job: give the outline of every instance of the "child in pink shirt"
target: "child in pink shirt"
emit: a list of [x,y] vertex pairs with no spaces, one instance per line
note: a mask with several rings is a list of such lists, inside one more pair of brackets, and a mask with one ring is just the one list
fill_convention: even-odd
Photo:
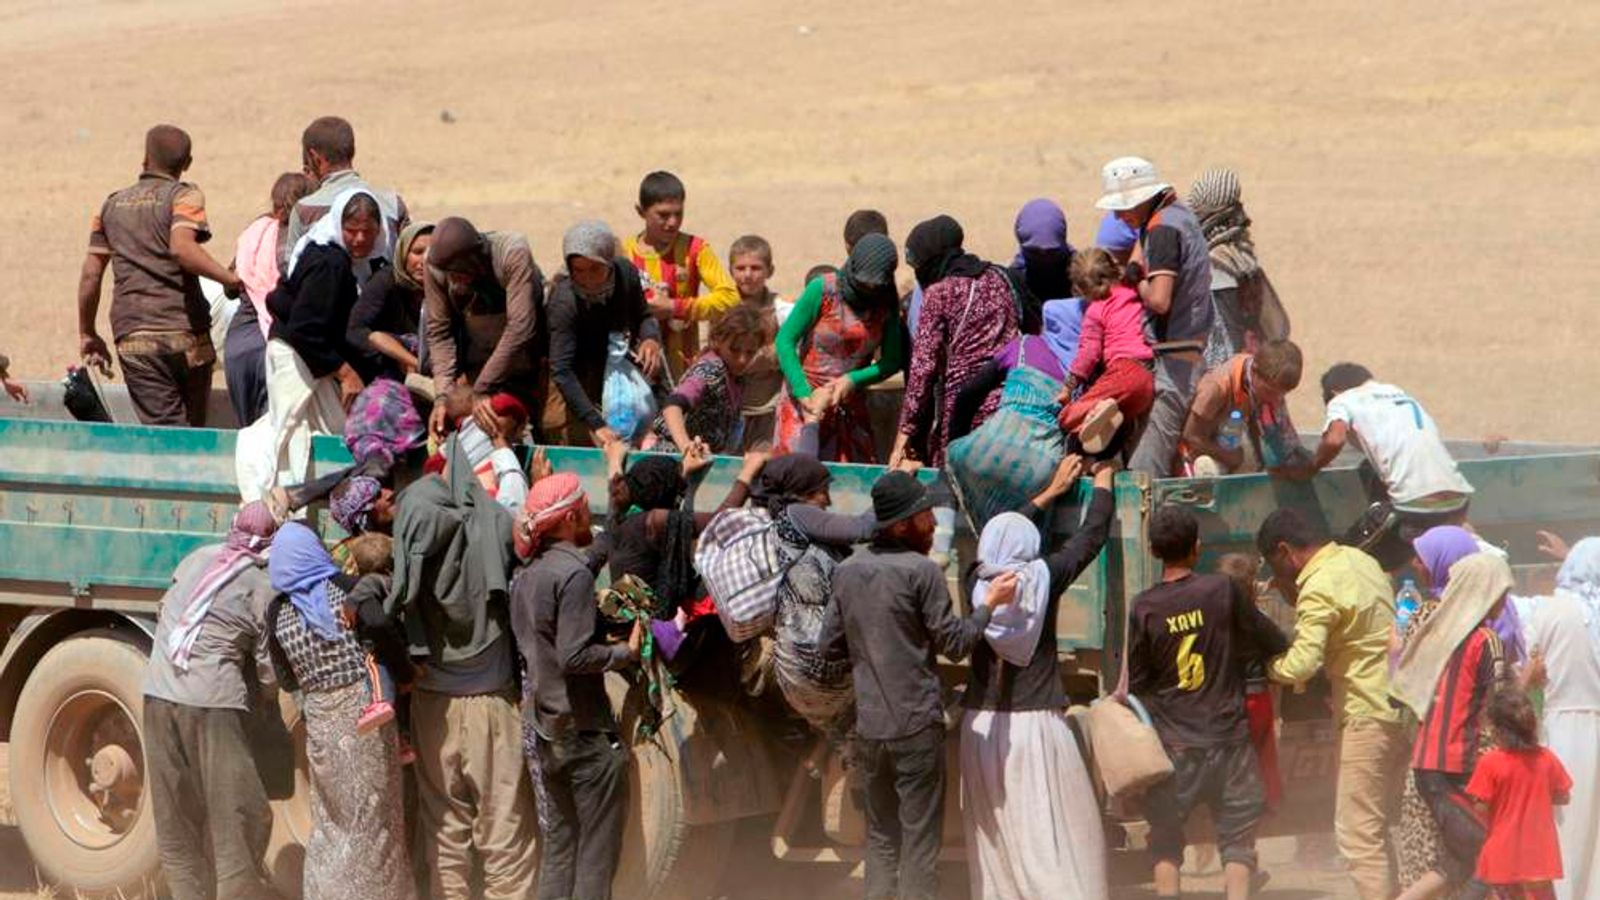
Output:
[[[1090,304],[1083,319],[1077,353],[1071,367],[1058,421],[1063,431],[1077,436],[1086,454],[1103,453],[1123,423],[1148,413],[1154,401],[1153,352],[1146,335],[1144,307],[1136,291],[1123,282],[1121,269],[1108,251],[1093,248],[1076,255],[1070,268],[1074,287]],[[1085,383],[1090,387],[1075,401],[1067,402],[1075,388]]]

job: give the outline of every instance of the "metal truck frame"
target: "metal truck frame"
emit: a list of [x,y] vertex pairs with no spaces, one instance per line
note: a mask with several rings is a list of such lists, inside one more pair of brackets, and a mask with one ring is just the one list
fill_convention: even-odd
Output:
[[[232,432],[0,418],[0,737],[9,747],[11,803],[5,817],[18,826],[43,877],[85,895],[150,892],[159,878],[154,826],[145,796],[141,688],[159,602],[180,559],[199,546],[220,540],[237,505]],[[737,829],[756,823],[768,829],[775,858],[792,862],[847,862],[861,859],[862,827],[841,763],[826,748],[800,761],[776,752],[758,717],[744,707],[672,691],[668,716],[656,736],[635,744],[631,805],[618,896],[664,898],[712,888],[727,863]],[[1159,574],[1145,544],[1148,511],[1166,503],[1188,506],[1200,516],[1205,556],[1252,547],[1256,525],[1273,509],[1292,505],[1323,518],[1338,532],[1365,509],[1369,495],[1355,469],[1327,471],[1310,484],[1292,484],[1258,475],[1195,480],[1118,476],[1113,538],[1060,605],[1059,647],[1063,679],[1075,703],[1090,700],[1115,678],[1125,603]],[[1462,461],[1462,469],[1478,490],[1471,511],[1475,527],[1519,560],[1534,558],[1534,527],[1593,534],[1600,525],[1600,451],[1510,445],[1500,456]],[[1327,831],[1335,747],[1325,705],[1286,696],[1282,754],[1292,802],[1268,827],[1277,832]],[[309,832],[302,738],[263,764],[278,769],[274,837],[267,864],[287,897],[299,893],[299,846]],[[833,466],[835,508],[848,512],[866,509],[878,466]],[[605,464],[595,449],[547,448],[557,469],[579,473],[591,498],[605,498]],[[699,490],[702,502],[722,495],[738,469],[738,460],[719,458]],[[340,440],[320,437],[313,447],[313,472],[326,472],[350,461]],[[628,734],[642,698],[619,677],[611,685]],[[1075,529],[1089,488],[1086,481],[1059,512],[1058,533]],[[287,695],[280,698],[282,723],[293,735],[299,717]],[[947,829],[946,859],[962,859],[959,826]],[[1108,814],[1137,844],[1137,824],[1109,809]],[[958,542],[957,559],[972,543],[968,532]],[[337,530],[314,510],[325,536]],[[947,680],[957,686],[963,673],[952,665]]]

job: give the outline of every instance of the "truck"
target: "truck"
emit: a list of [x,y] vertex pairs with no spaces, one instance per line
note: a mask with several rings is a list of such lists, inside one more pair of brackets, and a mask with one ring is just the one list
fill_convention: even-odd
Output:
[[[43,385],[35,404],[0,422],[0,736],[8,753],[10,802],[0,813],[19,830],[43,879],[84,896],[151,894],[159,883],[159,863],[142,746],[142,683],[160,601],[181,558],[201,546],[221,539],[238,504],[233,462],[234,433],[226,429],[175,429],[72,421]],[[758,828],[775,866],[850,863],[863,858],[864,821],[837,750],[819,741],[809,753],[780,747],[760,713],[750,705],[672,688],[659,729],[633,739],[630,810],[617,896],[672,899],[711,893],[731,858],[736,837]],[[1292,505],[1340,531],[1364,512],[1372,498],[1358,470],[1346,465],[1299,484],[1253,474],[1206,479],[1151,479],[1136,473],[1118,474],[1112,539],[1060,605],[1057,637],[1061,674],[1073,703],[1089,703],[1116,681],[1126,604],[1159,576],[1144,527],[1152,510],[1168,504],[1184,505],[1199,516],[1205,557],[1253,548],[1255,528],[1272,510]],[[1562,446],[1453,444],[1464,473],[1475,487],[1471,519],[1478,532],[1522,562],[1537,559],[1535,528],[1577,535],[1600,531],[1600,450]],[[1284,696],[1279,750],[1289,798],[1264,833],[1296,834],[1330,829],[1336,743],[1325,692]],[[273,797],[274,831],[267,867],[285,896],[298,896],[300,849],[310,830],[303,730],[291,696],[283,693],[269,718],[257,759]],[[557,470],[579,473],[591,498],[606,498],[604,464],[598,450],[552,447],[546,451]],[[835,509],[865,511],[878,466],[832,465]],[[626,733],[634,736],[644,692],[617,676],[610,685]],[[1104,810],[1109,831],[1123,848],[1139,846],[1138,816],[1110,804]],[[313,475],[350,463],[341,439],[321,436],[313,445]],[[702,498],[721,497],[738,469],[737,459],[717,459],[699,490]],[[1090,490],[1086,481],[1057,511],[1056,532],[1075,529]],[[949,569],[953,587],[974,537],[962,530]],[[945,860],[964,859],[959,825],[946,828]],[[1530,590],[1548,570],[1519,565]],[[953,690],[962,682],[962,667],[951,664],[944,673]],[[1292,609],[1275,599],[1275,618],[1292,624]],[[331,535],[326,513],[313,508],[311,521]],[[950,822],[957,823],[959,790],[950,790]]]

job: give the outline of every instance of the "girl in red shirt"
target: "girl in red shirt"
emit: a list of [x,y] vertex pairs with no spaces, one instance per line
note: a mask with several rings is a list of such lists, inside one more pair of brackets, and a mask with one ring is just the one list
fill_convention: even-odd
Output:
[[[1075,255],[1070,270],[1074,286],[1090,304],[1083,318],[1077,353],[1070,369],[1068,382],[1060,398],[1064,404],[1057,421],[1064,432],[1078,437],[1084,451],[1094,456],[1103,453],[1125,421],[1131,421],[1148,413],[1154,400],[1153,351],[1148,339],[1145,308],[1137,292],[1123,281],[1123,272],[1106,250],[1094,248]],[[1088,384],[1088,389],[1075,401],[1067,402],[1076,388]]]
[[1567,804],[1573,782],[1556,756],[1538,743],[1536,713],[1525,692],[1504,684],[1491,702],[1490,715],[1498,746],[1480,759],[1466,790],[1488,814],[1488,834],[1477,862],[1476,877],[1494,888],[1495,896],[1504,900],[1555,900],[1553,882],[1563,874],[1553,806]]

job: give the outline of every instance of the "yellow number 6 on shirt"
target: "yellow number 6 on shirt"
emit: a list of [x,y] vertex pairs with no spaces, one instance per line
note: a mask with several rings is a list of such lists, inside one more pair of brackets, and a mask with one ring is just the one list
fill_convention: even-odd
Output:
[[1195,691],[1201,688],[1205,680],[1205,669],[1203,657],[1193,652],[1193,646],[1199,634],[1190,634],[1185,637],[1180,644],[1176,659],[1179,689],[1185,691]]

